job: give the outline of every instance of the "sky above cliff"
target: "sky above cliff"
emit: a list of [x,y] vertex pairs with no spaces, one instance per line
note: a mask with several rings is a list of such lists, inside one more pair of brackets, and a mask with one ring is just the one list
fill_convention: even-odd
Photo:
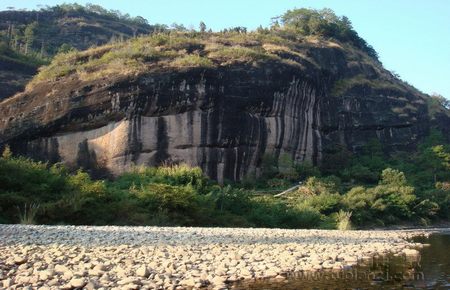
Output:
[[[202,0],[127,0],[81,0],[76,2],[80,4],[91,3],[97,4],[109,9],[119,10],[123,13],[128,13],[132,16],[141,16],[147,19],[151,24],[160,23],[169,25],[175,22],[184,25],[189,28],[197,28],[200,21],[204,21],[208,27],[215,31],[234,26],[244,26],[250,29],[254,29],[260,25],[269,26],[273,17],[278,16],[288,9],[301,8],[332,8],[338,16],[344,15],[350,18],[356,31],[379,52],[380,59],[386,68],[399,74],[401,78],[426,93],[439,93],[450,100],[450,0],[434,0],[430,1],[422,0],[349,0],[284,0],[280,1],[268,0],[224,0],[220,1]],[[32,9],[36,9],[42,5],[54,5],[74,1],[46,0],[0,0],[0,10],[5,10],[9,7]]]

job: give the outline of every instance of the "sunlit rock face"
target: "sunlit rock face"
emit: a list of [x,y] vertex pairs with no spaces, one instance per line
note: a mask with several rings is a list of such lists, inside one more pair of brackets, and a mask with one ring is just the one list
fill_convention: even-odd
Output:
[[370,67],[348,63],[342,50],[330,49],[312,53],[319,66],[297,66],[269,61],[256,64],[236,64],[214,68],[159,69],[135,76],[107,78],[93,81],[83,81],[73,76],[57,81],[42,83],[32,89],[0,103],[0,145],[9,144],[16,153],[51,162],[63,162],[72,167],[83,167],[95,174],[118,174],[140,165],[157,165],[165,163],[184,163],[201,167],[208,176],[218,180],[239,180],[248,174],[259,174],[263,157],[267,154],[275,156],[288,155],[296,162],[309,161],[317,164],[323,161],[326,154],[338,146],[357,152],[369,140],[376,138],[389,150],[413,148],[418,141],[428,133],[430,127],[425,97],[408,87],[397,90],[380,86],[375,88],[367,83],[339,93],[335,93],[334,86],[339,79],[362,75],[384,81],[385,75],[378,74]]

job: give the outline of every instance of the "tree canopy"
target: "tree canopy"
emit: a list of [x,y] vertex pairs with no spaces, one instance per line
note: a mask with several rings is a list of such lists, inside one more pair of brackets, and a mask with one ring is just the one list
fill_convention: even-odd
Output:
[[303,35],[314,35],[334,38],[345,42],[349,42],[358,48],[362,49],[370,56],[378,60],[378,54],[365,40],[361,38],[353,28],[351,21],[346,16],[338,17],[332,10],[327,8],[320,10],[303,8],[299,9],[289,10],[280,17],[275,18],[276,21],[274,25],[277,26],[279,20],[285,28],[294,30],[294,31]]

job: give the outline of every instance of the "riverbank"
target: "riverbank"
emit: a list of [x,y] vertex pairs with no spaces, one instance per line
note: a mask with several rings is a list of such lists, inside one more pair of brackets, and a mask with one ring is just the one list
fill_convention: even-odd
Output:
[[133,227],[53,226],[0,225],[0,279],[4,288],[16,286],[42,287],[39,289],[69,289],[85,287],[89,289],[103,288],[138,289],[178,289],[208,287],[219,289],[226,288],[229,283],[243,279],[285,279],[286,274],[303,271],[318,271],[324,269],[343,269],[354,266],[359,260],[389,253],[404,255],[417,255],[422,244],[410,242],[409,239],[415,236],[428,235],[439,230],[387,230],[365,231],[309,230],[222,228],[143,227]]

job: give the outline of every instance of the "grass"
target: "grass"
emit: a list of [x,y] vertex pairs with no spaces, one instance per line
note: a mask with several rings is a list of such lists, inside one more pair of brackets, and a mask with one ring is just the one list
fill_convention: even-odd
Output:
[[[310,62],[302,53],[295,51],[295,42],[274,34],[252,32],[247,34],[235,33],[237,32],[201,34],[193,32],[173,32],[169,33],[161,33],[135,38],[128,41],[96,47],[83,51],[72,51],[56,55],[50,64],[42,68],[29,84],[27,88],[31,88],[40,82],[54,80],[71,75],[77,75],[84,80],[91,80],[110,75],[127,75],[140,73],[153,66],[169,66],[173,68],[194,67],[213,67],[219,65],[225,65],[236,62],[253,62],[273,60],[283,62],[282,58],[277,55],[278,52],[289,53],[298,58],[302,58]],[[291,65],[297,65],[296,60],[288,59],[285,63]]]
[[232,46],[230,47],[221,47],[218,49],[210,52],[208,55],[209,58],[216,59],[223,62],[232,62],[236,61],[241,62],[250,62],[267,60],[272,59],[278,58],[274,55],[266,53],[263,49],[252,48],[239,46]]
[[171,62],[170,63],[171,66],[180,67],[205,67],[210,68],[214,66],[214,64],[209,58],[198,56],[200,55],[195,55],[189,54],[191,55],[188,55],[177,58]]
[[[362,62],[373,67],[379,74],[385,71],[364,53],[346,43],[341,43],[335,40],[325,39],[315,36],[301,36],[288,29],[277,29],[270,31],[243,33],[234,32],[220,33],[176,32],[161,33],[135,38],[124,42],[120,42],[89,49],[81,52],[75,51],[57,55],[48,66],[41,68],[39,72],[29,84],[28,89],[43,81],[49,81],[71,75],[77,76],[83,80],[92,80],[111,75],[134,75],[145,72],[149,69],[168,66],[174,69],[178,68],[201,67],[209,68],[236,63],[255,63],[269,61],[274,61],[298,68],[302,70],[309,66],[320,69],[319,60],[308,54],[309,49],[317,47],[345,50],[356,63]],[[362,73],[351,78],[342,79],[337,81],[332,90],[333,95],[341,95],[350,89],[357,86],[369,86],[375,89],[391,89],[405,92],[407,88],[393,81],[368,79]]]
[[341,79],[336,81],[332,89],[332,96],[340,96],[344,94],[351,89],[358,86],[366,86],[372,88],[376,90],[393,90],[397,91],[406,92],[406,89],[401,86],[397,83],[393,83],[386,80],[374,79],[368,79],[364,74],[359,74],[351,78]]
[[37,53],[28,54],[28,55],[15,51],[9,48],[5,43],[1,42],[0,43],[0,60],[3,59],[3,60],[16,63],[20,65],[34,68],[39,66],[48,64],[49,60],[45,58],[40,57]]
[[351,221],[352,212],[348,212],[341,210],[336,214],[337,228],[339,230],[351,230],[353,227]]
[[17,207],[19,214],[19,218],[20,224],[30,225],[35,224],[36,224],[36,216],[38,212],[40,205],[40,204],[35,203],[27,204],[25,203],[23,208],[23,212],[19,207]]

